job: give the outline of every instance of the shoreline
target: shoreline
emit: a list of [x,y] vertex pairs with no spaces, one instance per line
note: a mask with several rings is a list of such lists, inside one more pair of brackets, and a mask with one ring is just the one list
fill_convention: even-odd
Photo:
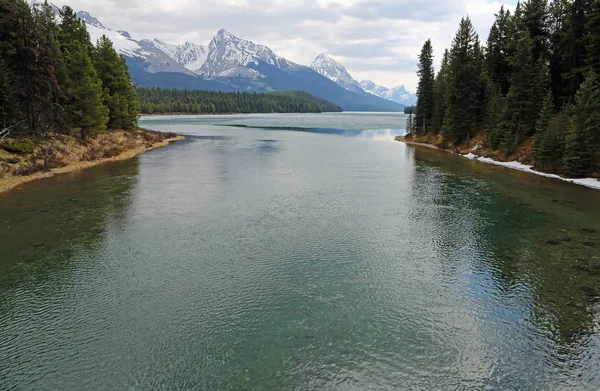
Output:
[[404,136],[398,136],[394,140],[410,145],[418,146],[442,151],[456,155],[470,160],[503,167],[510,169],[544,177],[555,179],[596,190],[600,190],[600,180],[593,178],[567,178],[554,174],[546,173],[534,170],[531,165],[524,164],[517,161],[505,162],[498,161],[493,159],[476,155],[471,152],[467,154],[456,153],[450,150],[440,148],[432,144],[422,143],[405,140]]
[[[139,145],[133,148],[127,149],[117,155],[109,157],[105,157],[92,160],[86,160],[74,161],[67,163],[64,167],[54,168],[47,171],[36,172],[30,175],[17,175],[11,174],[0,176],[0,194],[15,189],[19,186],[29,182],[52,177],[59,175],[73,172],[89,168],[106,163],[113,162],[122,161],[130,159],[145,152],[160,148],[184,139],[184,136],[176,135],[178,136],[166,138],[160,141],[155,142],[150,145]],[[157,132],[148,131],[156,134]]]

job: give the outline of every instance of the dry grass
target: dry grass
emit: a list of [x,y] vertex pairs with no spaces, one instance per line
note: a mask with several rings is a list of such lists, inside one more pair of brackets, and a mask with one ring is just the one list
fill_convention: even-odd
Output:
[[0,142],[0,192],[7,190],[27,181],[88,167],[108,161],[122,160],[130,158],[145,151],[153,149],[183,138],[172,133],[155,132],[142,129],[136,129],[129,131],[119,131],[103,134],[93,139],[83,140],[72,136],[58,135],[42,139],[36,141],[32,153],[17,152],[11,147],[4,149],[5,145],[23,142],[20,140],[8,140]]

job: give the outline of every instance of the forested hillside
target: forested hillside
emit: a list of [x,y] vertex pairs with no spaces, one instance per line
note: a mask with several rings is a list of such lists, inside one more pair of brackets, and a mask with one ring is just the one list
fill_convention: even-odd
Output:
[[306,113],[337,112],[342,111],[340,107],[322,99],[302,91],[262,93],[226,92],[149,88],[147,89],[138,89],[139,105],[143,114],[185,113],[196,114],[241,113]]
[[475,148],[482,154],[492,155],[500,159],[516,158],[534,163],[536,169],[576,177],[600,173],[600,44],[600,1],[530,0],[518,4],[513,14],[503,8],[496,15],[486,46],[482,45],[469,18],[463,18],[449,50],[445,51],[439,71],[434,75],[431,41],[426,42],[419,57],[419,70],[418,101],[415,119],[409,122],[410,138],[443,146],[465,147],[480,144]]
[[84,24],[70,7],[64,6],[58,21],[49,3],[31,6],[25,0],[0,0],[0,138],[34,135],[39,137],[57,133],[64,134],[75,132],[82,138],[109,130],[132,128],[136,126],[138,112],[135,91],[124,59],[117,55],[110,40],[104,37],[93,44]]

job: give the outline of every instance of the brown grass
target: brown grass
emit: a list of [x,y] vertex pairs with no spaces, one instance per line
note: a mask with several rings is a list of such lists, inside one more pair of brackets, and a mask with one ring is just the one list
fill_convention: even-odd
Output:
[[73,171],[93,166],[104,162],[128,159],[140,153],[163,146],[184,138],[173,133],[164,133],[151,131],[143,129],[137,129],[129,131],[117,131],[100,135],[94,139],[82,140],[73,136],[58,135],[42,139],[36,140],[34,152],[29,154],[9,152],[2,148],[4,142],[14,142],[14,140],[4,141],[0,144],[0,192],[5,191],[28,181],[51,176],[61,173]]

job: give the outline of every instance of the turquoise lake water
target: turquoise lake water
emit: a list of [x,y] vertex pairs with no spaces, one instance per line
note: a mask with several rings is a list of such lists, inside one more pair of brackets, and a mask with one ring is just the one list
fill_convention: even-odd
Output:
[[592,390],[600,389],[600,191],[464,159],[447,153],[404,145],[393,140],[394,135],[402,134],[406,117],[399,114],[346,113],[313,115],[268,115],[144,118],[140,126],[187,135],[185,140],[134,158],[30,183],[0,195],[0,390],[16,390]]

